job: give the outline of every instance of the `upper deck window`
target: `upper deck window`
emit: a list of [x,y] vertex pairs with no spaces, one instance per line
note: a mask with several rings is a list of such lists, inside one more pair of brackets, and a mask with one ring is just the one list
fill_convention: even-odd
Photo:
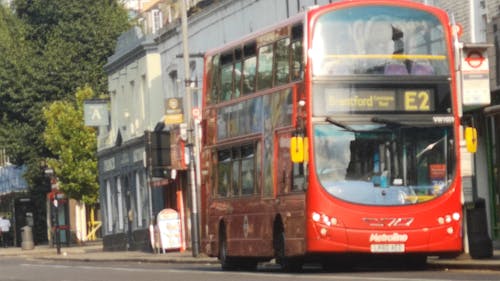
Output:
[[363,6],[331,11],[320,16],[314,25],[312,47],[310,54],[313,61],[313,74],[317,76],[329,75],[375,74],[390,75],[449,75],[448,57],[444,27],[434,15],[424,11],[400,7],[384,6]]

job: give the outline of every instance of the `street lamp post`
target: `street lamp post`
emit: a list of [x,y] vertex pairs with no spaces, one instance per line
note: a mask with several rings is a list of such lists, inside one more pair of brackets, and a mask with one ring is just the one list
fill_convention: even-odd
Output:
[[196,180],[194,162],[194,146],[196,143],[193,139],[192,109],[192,100],[189,77],[190,78],[189,54],[188,49],[188,36],[187,13],[185,3],[185,1],[180,1],[183,50],[183,57],[185,81],[186,101],[186,111],[188,129],[189,133],[188,139],[190,152],[189,153],[190,158],[189,165],[191,208],[192,206],[191,215],[191,229],[192,255],[196,258],[199,254],[199,220],[197,196]]

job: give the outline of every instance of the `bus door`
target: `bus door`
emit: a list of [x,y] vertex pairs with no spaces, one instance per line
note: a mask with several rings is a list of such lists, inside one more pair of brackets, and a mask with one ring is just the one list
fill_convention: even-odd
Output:
[[305,238],[305,176],[303,163],[292,163],[290,156],[290,139],[294,130],[280,131],[276,135],[276,157],[277,167],[275,176],[276,182],[277,206],[277,210],[280,214],[287,239],[292,238]]

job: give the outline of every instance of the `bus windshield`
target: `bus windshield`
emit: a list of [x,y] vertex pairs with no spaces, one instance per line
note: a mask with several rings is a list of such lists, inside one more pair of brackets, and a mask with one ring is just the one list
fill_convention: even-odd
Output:
[[365,122],[357,123],[342,122],[331,118],[326,118],[326,123],[322,122],[314,125],[314,145],[315,171],[320,183],[327,192],[340,199],[358,204],[391,206],[413,204],[430,200],[443,194],[450,186],[455,163],[453,149],[453,131],[452,126],[412,126],[406,123],[386,122],[380,118],[373,118]]
[[443,26],[435,16],[427,12],[409,8],[388,6],[364,6],[331,11],[320,16],[314,25],[311,55],[314,76],[363,74],[372,75],[449,75],[449,68],[447,62],[448,57],[445,34]]

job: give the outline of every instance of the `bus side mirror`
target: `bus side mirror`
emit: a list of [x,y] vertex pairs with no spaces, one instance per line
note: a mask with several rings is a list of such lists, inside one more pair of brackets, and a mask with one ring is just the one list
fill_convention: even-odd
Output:
[[302,136],[295,136],[290,138],[290,151],[291,161],[294,163],[300,163],[304,162],[308,160],[307,153],[307,138],[306,138]]
[[471,153],[475,153],[477,150],[477,129],[473,127],[465,127],[464,137],[466,142],[467,151]]

